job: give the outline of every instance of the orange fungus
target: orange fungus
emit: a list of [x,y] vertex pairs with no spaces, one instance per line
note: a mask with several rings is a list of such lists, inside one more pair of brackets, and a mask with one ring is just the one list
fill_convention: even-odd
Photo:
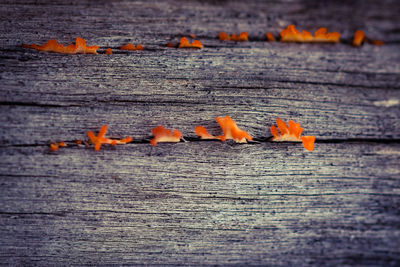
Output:
[[166,129],[162,126],[158,126],[154,128],[153,127],[152,131],[154,138],[150,140],[150,143],[154,146],[156,146],[158,142],[180,142],[180,140],[182,137],[182,136],[181,132],[175,129],[172,131],[168,129]]
[[178,48],[197,48],[201,49],[203,47],[202,43],[198,40],[194,40],[191,44],[186,37],[182,37],[178,46]]
[[[277,126],[271,126],[270,129],[271,133],[273,136],[272,141],[281,142],[286,142],[284,141],[293,142],[302,142],[304,147],[309,151],[312,151],[314,148],[315,136],[301,136],[303,129],[300,124],[293,121],[289,120],[289,127],[285,122],[279,118],[277,118]],[[279,133],[278,131],[279,128]]]
[[109,144],[113,145],[120,144],[124,144],[128,143],[132,141],[132,137],[129,136],[125,138],[118,140],[106,138],[104,137],[107,131],[107,125],[103,125],[100,129],[98,134],[97,136],[91,131],[90,130],[87,134],[89,138],[91,143],[95,145],[95,147],[94,147],[96,151],[100,150],[101,145],[104,144]]
[[97,54],[97,49],[99,49],[99,46],[86,46],[86,42],[83,38],[77,37],[75,43],[76,44],[71,44],[67,46],[63,46],[62,44],[58,43],[56,39],[52,39],[47,42],[47,43],[43,45],[39,45],[33,44],[31,45],[23,44],[24,49],[25,48],[29,48],[41,51],[52,52],[66,54]]
[[294,25],[289,25],[286,29],[282,30],[280,34],[281,36],[281,41],[284,42],[326,42],[335,43],[339,42],[340,35],[341,34],[337,32],[333,32],[327,33],[327,29],[323,27],[324,28],[319,28],[313,35],[309,32],[304,30],[300,33],[296,28]]
[[354,35],[352,43],[354,47],[355,46],[357,47],[361,46],[361,45],[365,38],[365,33],[361,30],[357,30]]
[[246,32],[241,32],[239,35],[233,34],[230,36],[225,32],[220,32],[218,38],[222,41],[230,41],[228,40],[235,41],[248,41],[248,33]]
[[136,45],[136,46],[131,43],[129,43],[120,47],[120,50],[127,50],[132,51],[139,50],[143,50],[143,46],[140,44]]
[[112,49],[110,48],[108,48],[105,50],[105,54],[110,55],[112,54]]

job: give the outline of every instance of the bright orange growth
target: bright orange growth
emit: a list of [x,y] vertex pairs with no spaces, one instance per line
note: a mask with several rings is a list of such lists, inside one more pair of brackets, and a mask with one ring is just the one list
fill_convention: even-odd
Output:
[[272,42],[276,41],[275,40],[275,38],[272,33],[268,32],[267,31],[266,36],[267,41]]
[[252,137],[246,132],[240,129],[239,129],[234,120],[233,120],[228,116],[224,116],[226,117],[217,117],[216,120],[219,124],[224,134],[223,136],[218,136],[218,138],[222,141],[224,141],[228,139],[231,139],[238,143],[247,143],[246,139],[251,141]]
[[120,50],[128,50],[132,51],[139,50],[143,50],[143,46],[140,44],[136,45],[136,46],[131,43],[129,43],[120,47]]
[[200,126],[196,126],[195,131],[195,133],[201,137],[201,139],[217,139],[223,141],[225,141],[229,139],[233,140],[237,143],[247,143],[247,140],[253,140],[251,136],[246,132],[240,129],[239,128],[236,124],[234,120],[233,120],[228,116],[224,116],[226,117],[217,117],[216,120],[219,124],[224,134],[223,136],[214,136],[208,133],[208,132],[204,127]]
[[340,35],[341,34],[337,32],[333,32],[327,33],[327,29],[323,27],[324,28],[319,28],[313,35],[309,32],[304,30],[300,33],[295,27],[294,25],[289,25],[286,29],[282,30],[280,34],[281,36],[281,41],[284,42],[330,42],[335,43],[339,42]]
[[182,37],[180,40],[180,42],[178,48],[197,48],[201,49],[203,47],[202,43],[198,40],[194,40],[191,45],[186,37]]
[[201,126],[196,126],[195,128],[195,132],[199,137],[200,135],[201,139],[218,139],[218,138],[208,133],[207,129],[205,127]]
[[150,140],[150,143],[154,146],[156,146],[158,142],[180,142],[180,140],[182,137],[182,136],[181,132],[175,129],[172,131],[168,129],[166,129],[162,126],[158,126],[154,128],[153,127],[152,131],[154,138]]
[[230,41],[228,40],[235,41],[248,41],[248,33],[246,32],[241,32],[239,35],[233,34],[230,36],[226,33],[224,32],[220,32],[218,36],[221,41]]
[[59,142],[58,145],[60,147],[66,147],[67,146],[65,142]]
[[59,146],[57,144],[51,143],[50,146],[50,150],[55,152],[56,151],[58,150]]
[[103,125],[100,129],[98,134],[96,137],[92,131],[89,131],[87,134],[90,140],[90,142],[94,144],[95,145],[95,149],[96,151],[100,150],[101,145],[104,144],[109,144],[113,145],[120,144],[124,144],[128,143],[132,141],[132,137],[129,136],[120,140],[110,139],[104,137],[107,131],[107,125]]
[[[288,141],[291,142],[302,142],[304,147],[309,151],[312,151],[314,148],[315,136],[304,136],[300,137],[301,134],[303,130],[303,128],[301,128],[300,124],[293,121],[289,120],[289,128],[284,121],[279,118],[277,118],[277,123],[278,129],[275,125],[270,127],[271,134],[273,135],[273,141],[280,142]],[[280,133],[277,132],[279,128]]]
[[52,39],[47,42],[47,43],[43,45],[39,45],[33,44],[31,45],[23,44],[24,49],[25,48],[29,48],[41,51],[52,52],[66,54],[97,54],[97,49],[99,49],[99,46],[86,46],[86,41],[83,39],[77,36],[75,44],[71,44],[67,46],[63,46],[63,45],[58,43],[56,39]]
[[384,42],[380,40],[372,40],[371,43],[372,45],[376,45],[379,46],[384,45]]
[[51,143],[50,146],[50,150],[55,152],[56,151],[60,148],[58,147],[65,147],[67,146],[65,142],[61,141],[63,142],[53,143]]
[[352,45],[353,43],[353,46],[359,47],[361,45],[365,38],[365,33],[361,30],[357,30],[354,35]]
[[105,54],[110,55],[112,54],[112,49],[110,48],[108,48],[105,50]]

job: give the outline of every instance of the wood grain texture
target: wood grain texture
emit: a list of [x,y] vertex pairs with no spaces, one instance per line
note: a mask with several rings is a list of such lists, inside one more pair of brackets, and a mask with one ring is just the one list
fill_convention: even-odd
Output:
[[[400,173],[398,167],[399,145],[320,144],[313,153],[305,153],[301,146],[289,144],[264,144],[260,146],[234,145],[206,142],[161,145],[156,148],[143,144],[130,145],[115,149],[104,149],[95,154],[91,150],[69,148],[54,154],[46,153],[44,148],[4,148],[0,150],[4,159],[1,164],[1,236],[7,243],[1,242],[2,256],[11,264],[32,260],[48,264],[139,264],[234,264],[323,265],[369,264],[389,265],[399,261],[399,237]],[[12,161],[18,156],[22,162]],[[378,162],[381,169],[375,169]]]
[[[170,1],[1,1],[0,6],[0,189],[0,263],[6,265],[207,265],[346,266],[353,265],[396,266],[400,264],[400,107],[400,5],[395,1],[355,1],[351,3],[334,1]],[[267,129],[278,117],[300,121],[306,135],[316,135],[318,144],[313,152],[307,152],[300,144],[264,142],[242,145],[194,140],[194,126],[201,124],[217,135],[220,130],[214,118],[229,114],[241,127],[259,140],[271,135]],[[277,34],[290,23],[310,32],[322,26],[342,33],[341,44],[312,44],[268,43],[263,40],[266,31]],[[104,124],[109,124],[109,136],[122,137],[131,134],[136,142],[122,146],[104,147],[98,152],[84,147],[69,146],[54,153],[49,152],[48,145],[51,141],[84,139],[88,130],[96,131]],[[85,38],[89,45],[100,45],[99,55],[62,55],[23,49],[21,43],[43,43],[53,37],[67,45],[77,36]],[[147,142],[152,128],[160,124],[179,129],[190,142],[174,144],[161,144],[154,148]],[[200,50],[167,49],[165,43],[193,33],[206,47]],[[356,29],[364,29],[368,38],[384,40],[385,45],[378,47],[367,43],[358,49],[349,45]],[[220,42],[216,37],[221,30],[231,33],[248,32],[250,43]],[[144,44],[145,51],[123,52],[116,48],[128,42]],[[101,54],[107,47],[113,48],[114,55]]]

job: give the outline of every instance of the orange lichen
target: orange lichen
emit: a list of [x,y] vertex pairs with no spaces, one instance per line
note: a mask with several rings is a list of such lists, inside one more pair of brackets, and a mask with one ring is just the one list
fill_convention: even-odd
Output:
[[47,42],[46,44],[42,45],[38,45],[34,44],[30,45],[25,44],[21,45],[25,48],[29,48],[41,51],[52,52],[66,54],[97,54],[97,49],[99,49],[99,46],[86,46],[86,41],[83,39],[77,36],[75,44],[71,44],[67,46],[63,46],[63,45],[58,43],[56,39],[52,39]]
[[182,37],[178,46],[178,48],[197,48],[201,49],[203,47],[202,43],[198,40],[194,40],[191,45],[186,37]]
[[365,38],[365,33],[361,30],[357,30],[354,35],[352,43],[354,47],[355,46],[357,47],[361,46],[361,45]]
[[248,33],[246,32],[241,32],[239,35],[233,34],[230,36],[226,33],[224,32],[220,32],[218,36],[221,41],[230,41],[228,40],[235,41],[248,41]]
[[[279,118],[277,118],[277,124],[278,128],[275,126],[271,126],[270,129],[271,133],[273,137],[272,141],[281,142],[287,141],[292,142],[302,142],[304,147],[309,151],[312,151],[314,148],[315,136],[302,136],[301,138],[301,134],[303,130],[303,128],[301,128],[300,124],[293,121],[289,120],[289,126],[287,126],[285,122]],[[280,134],[278,131],[279,128]]]
[[110,55],[113,53],[111,48],[107,48],[105,51],[105,54]]
[[272,33],[268,32],[267,31],[266,36],[267,41],[272,42],[276,41],[275,40],[275,38]]
[[95,145],[95,149],[97,152],[100,148],[102,144],[109,144],[113,145],[120,144],[124,144],[128,143],[132,141],[132,137],[129,136],[125,138],[118,140],[106,138],[104,137],[107,131],[107,125],[103,125],[100,129],[98,134],[96,137],[92,131],[89,131],[87,134],[89,138],[91,143]]
[[195,129],[195,133],[199,136],[200,136],[201,139],[218,139],[218,138],[208,133],[207,129],[205,127],[201,126],[196,126]]
[[295,27],[294,25],[289,25],[286,29],[282,30],[280,34],[281,36],[281,41],[284,42],[330,42],[335,43],[339,42],[340,35],[341,34],[337,32],[333,32],[327,33],[327,29],[323,27],[324,28],[319,28],[313,35],[309,32],[304,30],[300,33]]
[[74,140],[73,142],[78,145],[82,144],[82,140]]
[[171,42],[168,42],[166,46],[169,47],[174,48],[175,46],[176,45]]
[[166,129],[162,126],[158,126],[154,128],[153,127],[152,132],[154,138],[150,140],[150,143],[154,146],[156,146],[158,142],[180,142],[180,140],[182,137],[182,136],[181,132],[175,129],[172,131],[168,129]]
[[220,126],[224,134],[223,136],[217,136],[219,140],[224,141],[228,139],[231,139],[238,143],[247,143],[246,139],[248,140],[252,140],[252,137],[246,132],[240,129],[239,129],[234,120],[233,120],[228,116],[224,116],[226,117],[217,117],[216,120]]
[[384,45],[384,42],[380,40],[372,40],[371,43],[373,45],[379,46]]
[[127,50],[132,51],[139,50],[143,50],[143,46],[140,44],[136,45],[136,46],[131,43],[129,43],[120,47],[120,50]]

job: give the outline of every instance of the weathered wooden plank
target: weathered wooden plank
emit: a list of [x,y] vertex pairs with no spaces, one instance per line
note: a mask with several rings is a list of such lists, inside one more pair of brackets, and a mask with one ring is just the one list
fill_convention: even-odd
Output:
[[7,242],[0,242],[2,263],[15,264],[35,262],[39,265],[80,264],[209,264],[346,265],[351,264],[396,265],[400,262],[399,253],[400,221],[398,211],[400,203],[400,173],[398,167],[399,145],[371,144],[367,146],[359,143],[339,144],[320,144],[313,153],[306,153],[301,146],[290,144],[264,144],[260,146],[238,145],[205,142],[201,143],[164,144],[154,148],[145,144],[134,144],[96,152],[92,150],[67,148],[53,155],[41,147],[1,148],[0,177],[0,203],[0,238]]
[[[32,30],[48,32],[52,29],[65,28],[58,24],[68,23],[70,31],[90,33],[89,28],[104,29],[106,21],[98,19],[105,15],[99,8],[105,4],[84,3],[71,5],[29,5],[4,4],[4,12],[11,21],[20,18],[20,22],[5,26],[4,31],[13,51],[2,51],[3,60],[0,95],[3,104],[2,113],[10,115],[1,117],[3,144],[43,143],[51,139],[73,139],[87,128],[94,128],[104,123],[115,124],[116,131],[142,138],[148,134],[151,128],[159,124],[172,124],[190,134],[198,120],[209,127],[215,127],[214,117],[229,114],[250,130],[255,136],[265,136],[264,125],[273,123],[277,116],[296,119],[304,123],[311,133],[322,139],[343,138],[373,138],[398,139],[400,131],[398,104],[390,108],[374,106],[377,101],[399,100],[399,57],[397,44],[377,48],[367,45],[360,49],[355,49],[345,44],[333,45],[307,45],[253,42],[242,44],[228,44],[220,42],[212,36],[219,31],[214,22],[225,23],[225,27],[235,19],[243,20],[257,30],[257,26],[249,22],[263,23],[262,14],[252,11],[250,3],[245,10],[243,4],[234,2],[227,5],[214,5],[191,2],[184,6],[177,6],[170,3],[148,3],[138,11],[141,15],[137,17],[126,13],[137,9],[143,2],[113,3],[107,18],[111,20],[112,27],[129,27],[134,22],[137,36],[144,39],[149,51],[116,54],[111,56],[66,56],[43,53],[16,48],[22,42],[39,41],[31,39]],[[188,13],[194,24],[209,30],[203,32],[210,47],[200,51],[186,51],[162,48],[166,36],[180,36],[182,24]],[[279,3],[274,5],[270,3],[261,11],[271,13],[268,8],[279,10],[282,6],[289,7],[285,14],[297,14],[304,21],[315,15],[314,11],[304,12],[308,4],[301,9],[299,4]],[[398,19],[390,15],[397,10],[389,5],[379,14],[385,14],[376,25],[384,24],[388,31],[393,31]],[[124,36],[114,35],[111,40],[98,39],[99,44],[117,47],[127,40]],[[24,22],[33,16],[44,22],[40,29]],[[365,21],[377,15],[369,10],[360,20]],[[172,18],[176,28],[166,28],[163,22]],[[22,24],[31,30],[23,31],[12,31],[12,27],[22,28]],[[72,23],[86,12],[84,23]],[[66,106],[66,109],[51,109],[46,106]],[[111,102],[124,108],[107,108]],[[245,16],[238,14],[238,10],[252,13]],[[66,20],[55,19],[55,15],[66,16]],[[157,19],[153,19],[154,12],[161,12]],[[44,127],[31,127],[37,122]],[[333,6],[344,11],[348,7]],[[315,13],[323,8],[317,5]],[[76,121],[87,122],[79,126]],[[368,3],[368,10],[375,4]],[[11,36],[17,32],[21,37]],[[85,106],[79,109],[70,106]],[[152,120],[143,122],[144,117]],[[139,24],[135,19],[143,20]],[[152,32],[149,38],[149,28]]]
[[[382,2],[366,1],[350,3],[302,1],[226,1],[222,2],[172,1],[75,1],[7,1],[0,2],[0,159],[0,259],[3,264],[16,265],[119,265],[240,264],[297,266],[312,265],[399,265],[400,207],[399,132],[400,66],[399,43],[400,7],[397,2],[387,0]],[[187,136],[193,136],[193,127],[199,123],[218,133],[215,116],[231,115],[241,127],[257,137],[269,135],[266,129],[277,117],[297,119],[304,127],[306,133],[326,142],[317,144],[313,153],[307,153],[300,144],[263,143],[250,145],[234,145],[216,142],[199,142],[152,145],[135,143],[117,147],[104,147],[100,152],[71,146],[50,154],[47,145],[49,141],[84,138],[87,130],[95,130],[107,122],[111,136],[133,135],[136,140],[143,140],[157,124],[178,128]],[[306,45],[263,42],[263,34],[268,31],[278,34],[281,29],[294,22],[300,29],[314,30],[321,25],[342,33],[342,43],[335,45]],[[20,48],[21,43],[42,43],[53,37],[68,44],[77,36],[83,36],[89,43],[114,48],[114,55],[70,56],[42,53]],[[168,49],[164,44],[193,32],[206,46],[200,51]],[[385,40],[386,46],[375,47],[368,44],[356,49],[348,45],[354,30],[364,29],[368,37]],[[249,31],[251,43],[223,43],[215,38],[221,30],[231,32]],[[131,41],[144,44],[145,51],[129,53],[116,50],[120,45]],[[359,138],[359,143],[349,142],[348,138]]]
[[[400,8],[396,0],[387,0],[379,2],[372,1],[338,3],[334,1],[319,3],[312,1],[234,1],[212,2],[185,1],[185,3],[172,1],[74,1],[67,3],[63,1],[5,1],[1,4],[2,10],[2,30],[5,34],[1,40],[10,45],[15,45],[22,36],[28,41],[34,42],[38,41],[38,34],[45,42],[49,37],[43,35],[59,35],[66,36],[84,33],[86,38],[96,38],[100,41],[107,36],[111,46],[113,38],[124,37],[130,40],[141,41],[146,44],[154,44],[154,38],[158,39],[160,44],[165,43],[158,37],[163,36],[166,38],[192,33],[202,37],[213,38],[217,36],[220,31],[246,31],[256,39],[261,39],[267,30],[278,34],[282,28],[294,23],[303,29],[314,30],[318,27],[326,26],[329,30],[341,32],[344,39],[350,39],[356,29],[363,28],[369,36],[391,42],[399,42],[399,19],[398,15]],[[65,41],[70,42],[66,37]]]
[[[274,123],[276,117],[297,119],[304,124],[309,133],[323,139],[340,138],[399,138],[400,130],[398,104],[391,107],[378,106],[377,101],[400,100],[398,58],[392,56],[392,48],[379,48],[365,47],[367,51],[355,53],[353,48],[347,46],[344,53],[332,52],[326,53],[323,47],[314,47],[315,51],[310,59],[311,47],[304,53],[294,52],[296,46],[276,47],[272,52],[269,48],[225,49],[198,51],[172,51],[136,53],[117,55],[113,58],[101,56],[69,56],[35,54],[38,60],[22,61],[15,59],[8,60],[1,80],[2,112],[10,114],[1,118],[2,124],[6,125],[3,143],[42,143],[54,138],[72,139],[87,128],[95,128],[102,124],[116,124],[116,130],[125,134],[130,134],[140,139],[148,135],[152,127],[162,123],[182,129],[190,136],[196,123],[201,123],[215,128],[215,117],[229,114],[256,136],[265,136],[265,126]],[[357,64],[368,66],[361,72],[357,71]],[[45,127],[31,127],[37,122]],[[347,63],[353,55],[355,63]],[[32,123],[26,125],[26,118]],[[23,52],[31,55],[36,52]],[[84,124],[73,123],[78,121]],[[71,132],[65,133],[70,128]]]

